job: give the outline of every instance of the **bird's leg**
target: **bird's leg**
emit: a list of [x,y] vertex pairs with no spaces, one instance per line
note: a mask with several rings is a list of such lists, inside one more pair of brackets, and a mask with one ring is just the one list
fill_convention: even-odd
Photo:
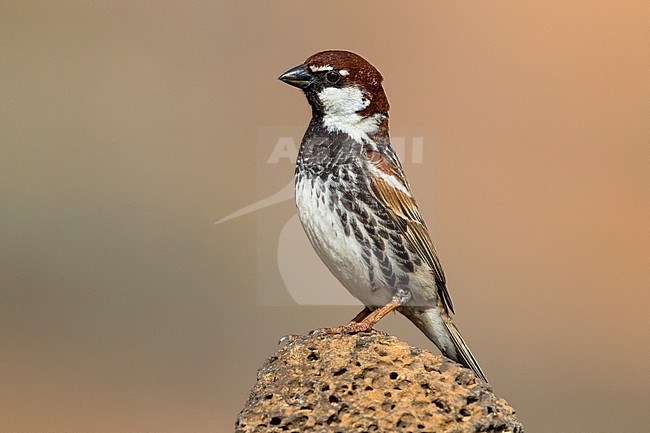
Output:
[[[390,312],[394,310],[404,303],[403,297],[396,295],[390,302],[382,307],[371,312],[366,312],[367,308],[360,313],[347,325],[329,328],[324,328],[316,329],[310,332],[310,335],[321,334],[349,334],[370,331],[375,324]],[[359,321],[355,321],[360,318],[362,319]]]
[[[346,326],[350,326],[360,322],[370,315],[374,311],[366,306],[362,311],[357,314]],[[294,334],[282,336],[278,343],[278,344],[282,344],[290,342],[300,338],[300,335]],[[321,334],[330,333],[325,331],[332,328],[318,328],[310,331],[309,335]],[[344,328],[343,326],[338,328]]]

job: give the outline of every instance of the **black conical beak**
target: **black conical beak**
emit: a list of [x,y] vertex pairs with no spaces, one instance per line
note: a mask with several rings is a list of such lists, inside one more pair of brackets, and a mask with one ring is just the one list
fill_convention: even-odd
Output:
[[281,75],[278,79],[292,86],[297,87],[301,89],[305,89],[313,82],[314,78],[306,64],[302,64],[291,69]]

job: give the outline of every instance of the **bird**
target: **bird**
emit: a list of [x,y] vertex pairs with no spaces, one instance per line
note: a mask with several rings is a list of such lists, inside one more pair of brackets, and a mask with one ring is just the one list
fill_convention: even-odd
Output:
[[313,330],[314,334],[356,333],[371,331],[376,323],[390,312],[396,310],[413,322],[439,349],[444,356],[472,370],[477,377],[487,382],[486,377],[452,319],[454,308],[447,286],[445,274],[398,157],[391,145],[389,130],[389,103],[382,85],[383,77],[374,66],[358,54],[341,50],[327,50],[311,55],[301,64],[286,71],[278,79],[303,91],[311,108],[312,116],[301,143],[296,162],[294,178],[296,210],[303,228],[313,248],[322,261],[345,288],[364,305],[364,309],[345,325]]

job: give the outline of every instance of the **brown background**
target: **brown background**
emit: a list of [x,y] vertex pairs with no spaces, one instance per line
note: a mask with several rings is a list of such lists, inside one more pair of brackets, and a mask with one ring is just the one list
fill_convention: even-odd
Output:
[[[250,215],[216,226],[214,221],[259,199],[258,130],[270,126],[304,127],[310,115],[301,93],[276,81],[278,75],[316,51],[331,48],[351,49],[370,59],[385,75],[394,128],[431,127],[436,135],[425,162],[408,172],[425,217],[434,222],[433,234],[447,272],[461,327],[497,392],[516,407],[529,432],[647,432],[650,377],[648,259],[650,104],[650,6],[646,1],[348,3],[330,0],[306,4],[294,2],[0,2],[0,432],[230,432],[261,362],[275,350],[278,336],[343,322],[357,312],[355,307],[262,306],[258,301],[257,262],[259,217]],[[394,315],[378,326],[414,344],[432,347],[407,320]],[[293,176],[288,164],[275,181],[280,188]]]

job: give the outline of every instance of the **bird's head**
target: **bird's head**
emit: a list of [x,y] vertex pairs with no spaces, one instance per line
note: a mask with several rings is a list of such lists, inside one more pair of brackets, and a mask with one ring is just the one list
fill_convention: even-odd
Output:
[[360,56],[351,52],[334,50],[320,52],[311,56],[302,64],[291,69],[280,76],[279,80],[303,90],[312,108],[313,116],[322,117],[325,123],[334,129],[345,130],[361,122],[367,124],[369,120],[376,120],[375,125],[388,117],[389,104],[382,86],[383,77],[376,68]]

